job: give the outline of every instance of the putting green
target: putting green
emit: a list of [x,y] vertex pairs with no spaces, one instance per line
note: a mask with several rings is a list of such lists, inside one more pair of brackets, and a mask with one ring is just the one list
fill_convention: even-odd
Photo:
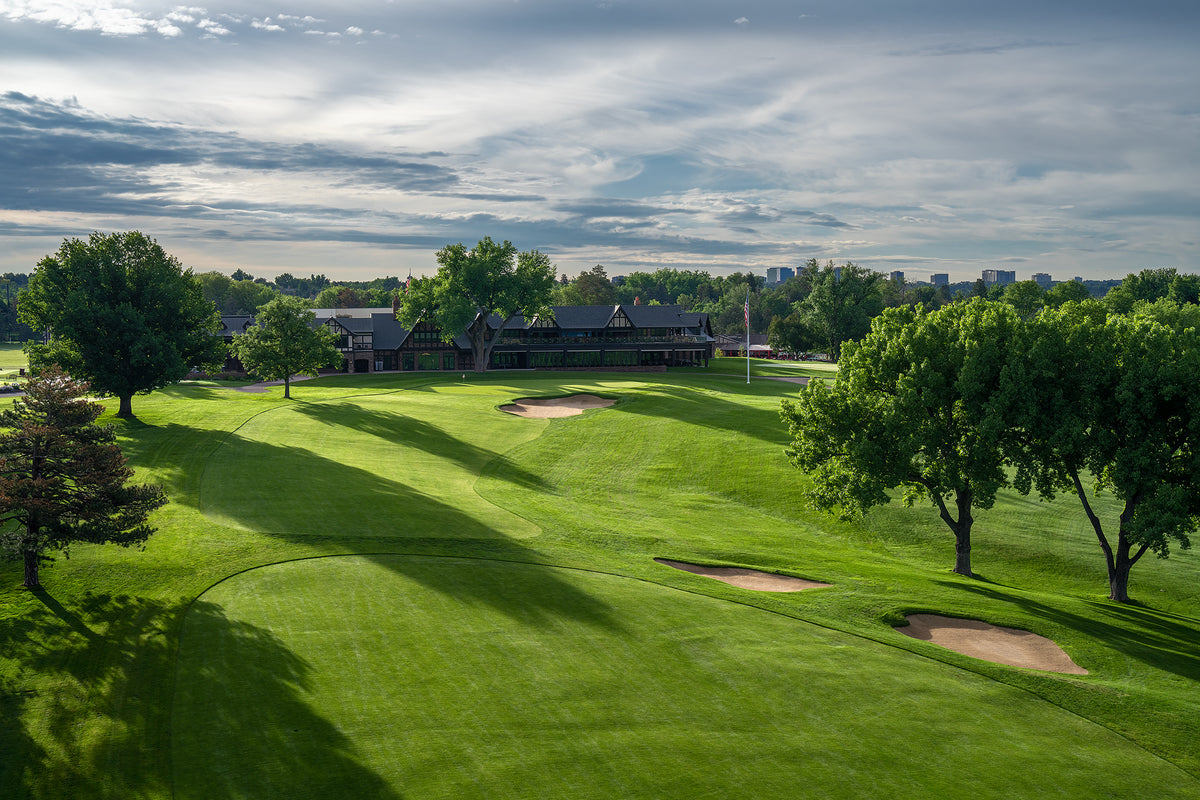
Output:
[[917,656],[757,609],[621,577],[533,565],[435,557],[357,556],[286,562],[233,576],[201,596],[183,623],[172,717],[175,797],[180,798],[671,798],[717,797],[1074,798],[1085,796],[1196,797],[1197,782],[1111,732],[1021,691]]
[[466,538],[530,538],[541,530],[525,520],[482,499],[473,488],[485,466],[493,465],[492,475],[521,487],[541,489],[541,479],[506,463],[503,452],[540,434],[543,424],[504,425],[491,397],[475,398],[475,403],[451,402],[434,393],[407,392],[289,405],[254,417],[226,438],[206,465],[201,492],[201,512],[221,524],[289,536],[358,537],[390,537],[400,535]]

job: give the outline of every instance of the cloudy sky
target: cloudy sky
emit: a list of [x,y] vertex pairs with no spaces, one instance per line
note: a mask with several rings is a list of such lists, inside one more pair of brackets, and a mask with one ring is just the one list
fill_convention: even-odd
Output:
[[973,280],[985,266],[1071,277],[1110,278],[1155,265],[1200,272],[1200,5],[1190,0],[977,3],[965,0],[469,0],[261,4],[219,0],[201,7],[129,0],[0,0],[0,271],[28,272],[67,237],[127,229],[143,230],[197,271],[245,269],[264,278],[287,272],[353,279],[432,272],[436,248],[488,236],[544,252],[571,276],[600,262],[613,274],[668,266],[722,273],[833,258],[926,280],[933,271]]

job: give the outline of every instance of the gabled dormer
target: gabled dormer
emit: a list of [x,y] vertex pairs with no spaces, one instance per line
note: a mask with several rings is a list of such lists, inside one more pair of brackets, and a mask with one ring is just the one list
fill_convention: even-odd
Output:
[[621,306],[617,305],[606,327],[607,330],[614,330],[625,331],[633,329],[635,327]]

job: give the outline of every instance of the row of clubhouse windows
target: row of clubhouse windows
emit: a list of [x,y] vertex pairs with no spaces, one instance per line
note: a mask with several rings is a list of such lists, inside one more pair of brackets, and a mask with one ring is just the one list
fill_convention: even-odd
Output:
[[[494,351],[489,364],[490,369],[543,369],[696,365],[705,363],[707,353],[703,350],[590,350]],[[359,355],[348,368],[356,372],[377,371],[456,371],[473,369],[472,354],[452,350],[428,351],[375,351],[373,365]]]

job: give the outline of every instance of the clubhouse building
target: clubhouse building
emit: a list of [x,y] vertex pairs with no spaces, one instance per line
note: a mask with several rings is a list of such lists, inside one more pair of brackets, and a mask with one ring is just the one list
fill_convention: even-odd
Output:
[[[687,312],[679,305],[553,306],[549,315],[541,315],[529,320],[519,317],[507,323],[492,353],[488,369],[635,369],[674,366],[706,366],[713,354],[714,340],[707,314]],[[316,324],[327,326],[337,337],[337,346],[345,358],[345,372],[412,371],[473,371],[475,362],[467,333],[458,331],[449,343],[442,340],[441,330],[423,321],[411,329],[401,326],[391,308],[360,308],[356,309],[316,309]],[[226,342],[255,323],[251,316],[224,316],[222,320]],[[504,321],[493,314],[487,323],[495,331]],[[240,364],[230,362],[226,369],[241,372]]]

